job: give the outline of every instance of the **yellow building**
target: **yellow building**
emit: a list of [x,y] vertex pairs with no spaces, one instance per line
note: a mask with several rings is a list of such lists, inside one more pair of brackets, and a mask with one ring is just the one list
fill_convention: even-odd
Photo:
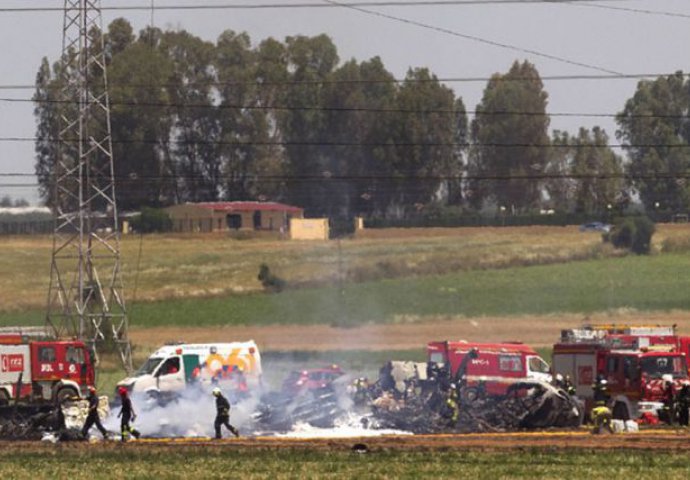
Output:
[[189,203],[172,206],[165,209],[172,221],[174,232],[222,232],[232,230],[251,230],[287,232],[290,226],[290,218],[303,218],[303,208],[272,202],[260,202],[242,201],[240,202],[223,202]]

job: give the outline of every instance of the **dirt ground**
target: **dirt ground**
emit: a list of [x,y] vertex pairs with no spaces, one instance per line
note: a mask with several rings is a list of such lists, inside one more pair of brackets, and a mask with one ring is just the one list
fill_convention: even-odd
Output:
[[593,435],[585,430],[573,431],[471,434],[380,436],[382,437],[293,439],[266,437],[214,440],[205,438],[189,439],[144,439],[123,445],[116,441],[91,443],[81,442],[54,444],[38,442],[18,442],[4,441],[0,443],[5,454],[15,451],[24,453],[52,451],[56,449],[75,449],[94,448],[102,450],[177,448],[204,446],[233,449],[240,448],[274,449],[349,450],[356,444],[363,444],[372,453],[379,451],[397,451],[465,449],[488,451],[517,450],[610,449],[674,451],[690,452],[690,435],[687,431],[649,430],[636,433]]
[[663,325],[677,325],[679,333],[690,335],[690,312],[684,311],[645,313],[630,311],[616,311],[591,315],[571,314],[542,316],[454,318],[405,318],[395,323],[371,325],[349,328],[342,328],[325,325],[294,325],[211,327],[195,328],[167,327],[140,329],[133,328],[130,332],[131,341],[140,347],[152,349],[166,342],[182,340],[187,343],[254,339],[263,350],[303,350],[320,351],[343,350],[401,350],[422,348],[430,340],[461,340],[486,342],[511,341],[520,341],[536,347],[551,346],[559,339],[561,330],[588,323]]

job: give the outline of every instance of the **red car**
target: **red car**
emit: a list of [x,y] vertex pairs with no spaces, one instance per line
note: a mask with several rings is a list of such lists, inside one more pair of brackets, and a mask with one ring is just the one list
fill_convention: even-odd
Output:
[[333,382],[338,378],[344,375],[344,371],[337,365],[323,368],[298,371],[294,371],[290,373],[283,383],[282,392],[296,394],[304,392],[319,390],[330,387]]

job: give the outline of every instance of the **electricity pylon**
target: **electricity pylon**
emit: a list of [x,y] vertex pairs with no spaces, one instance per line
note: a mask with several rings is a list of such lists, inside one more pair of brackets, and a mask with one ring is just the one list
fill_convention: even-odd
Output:
[[57,154],[52,172],[54,189],[51,201],[55,217],[50,281],[46,322],[58,338],[75,337],[86,341],[97,354],[105,349],[117,351],[126,370],[132,371],[131,347],[128,337],[128,321],[121,276],[120,249],[120,232],[116,202],[109,102],[100,0],[65,0],[62,49],[60,64],[60,97],[58,105],[60,127]]

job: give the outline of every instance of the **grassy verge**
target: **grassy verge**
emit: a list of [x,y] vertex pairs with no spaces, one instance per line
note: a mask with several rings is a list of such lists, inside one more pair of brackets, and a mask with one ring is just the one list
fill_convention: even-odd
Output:
[[[627,308],[645,311],[690,310],[690,253],[676,253],[651,256],[631,256],[560,264],[473,271],[442,275],[383,280],[346,285],[341,288],[312,288],[285,291],[277,294],[254,294],[208,298],[181,299],[137,304],[130,308],[131,324],[138,327],[294,324],[330,324],[344,326],[372,322],[409,322],[425,316],[460,316],[473,317],[487,315],[505,316],[575,312],[588,313]],[[35,310],[20,313],[0,312],[0,325],[20,325],[43,324],[44,311]]]
[[323,451],[294,448],[275,450],[236,448],[228,449],[208,447],[144,448],[140,449],[134,446],[120,449],[108,449],[95,446],[87,448],[56,448],[52,451],[37,453],[0,453],[0,475],[4,478],[24,479],[51,478],[89,479],[94,478],[202,478],[207,479],[228,478],[235,474],[247,478],[444,478],[456,476],[474,478],[602,478],[617,479],[646,478],[686,479],[688,474],[687,454],[668,452],[587,451],[579,450],[552,452],[540,450],[501,452],[459,451],[379,451],[364,455],[346,451]]

